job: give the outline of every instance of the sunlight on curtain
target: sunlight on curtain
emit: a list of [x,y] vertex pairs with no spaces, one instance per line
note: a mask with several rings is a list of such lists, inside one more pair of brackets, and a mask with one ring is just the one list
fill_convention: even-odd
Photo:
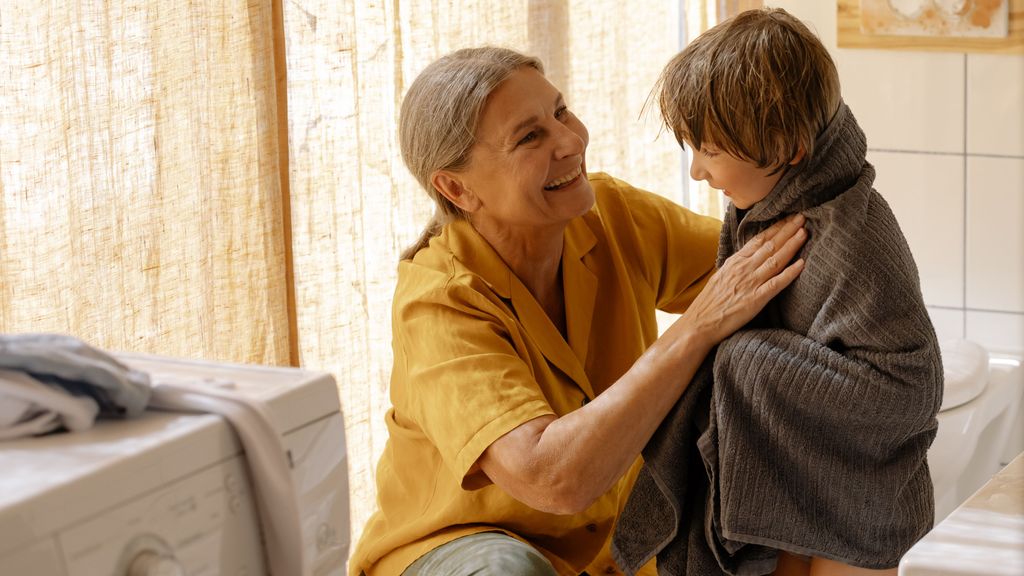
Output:
[[414,240],[432,212],[432,205],[402,164],[396,142],[397,111],[406,88],[420,70],[442,54],[461,47],[485,44],[505,45],[543,58],[549,75],[591,131],[588,169],[605,171],[638,185],[679,200],[682,187],[682,156],[670,133],[660,135],[657,114],[639,115],[660,68],[679,48],[678,9],[672,1],[631,12],[618,1],[488,0],[471,3],[405,0],[376,3],[296,0],[283,5],[287,52],[290,185],[297,321],[301,365],[336,373],[346,419],[354,541],[375,505],[375,465],[387,438],[383,415],[389,406],[388,383],[392,362],[390,308],[399,251]]
[[0,6],[0,285],[0,332],[51,331],[70,333],[104,348],[238,361],[280,364],[288,362],[288,321],[285,288],[269,3],[229,0],[220,3],[80,0],[63,2],[5,1]]
[[[641,11],[628,2],[575,0],[560,3],[539,1],[533,3],[547,8],[532,10],[530,26],[531,52],[539,55],[562,76],[558,82],[570,105],[589,129],[591,137],[587,155],[588,170],[605,172],[624,179],[634,185],[666,196],[678,202],[682,200],[683,156],[671,132],[663,130],[656,103],[648,100],[653,86],[663,67],[680,48],[680,25],[678,2],[648,2]],[[564,5],[565,19],[543,17],[545,13],[559,13],[552,5]]]

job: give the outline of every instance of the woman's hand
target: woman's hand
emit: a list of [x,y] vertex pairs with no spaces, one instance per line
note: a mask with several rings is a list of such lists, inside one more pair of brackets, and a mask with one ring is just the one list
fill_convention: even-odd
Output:
[[793,281],[803,268],[802,260],[789,264],[806,239],[802,215],[777,223],[754,238],[722,265],[680,319],[658,338],[622,377],[581,408],[561,416],[542,416],[521,425],[493,442],[478,459],[479,471],[513,497],[539,510],[559,514],[580,513],[613,485],[632,464],[663,418],[677,401],[711,348],[752,319],[767,302]]
[[774,297],[792,282],[802,270],[804,263],[802,259],[790,263],[806,240],[807,234],[803,226],[805,219],[800,213],[776,223],[756,236],[723,263],[683,315],[670,330],[681,324],[693,331],[696,338],[710,348],[723,340],[747,323]]

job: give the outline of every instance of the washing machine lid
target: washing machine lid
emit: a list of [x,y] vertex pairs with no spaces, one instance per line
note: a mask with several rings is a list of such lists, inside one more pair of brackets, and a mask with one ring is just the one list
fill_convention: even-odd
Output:
[[943,399],[940,411],[955,408],[976,398],[984,389],[988,381],[989,361],[988,351],[978,344],[968,340],[957,339],[940,342],[940,348],[943,364],[945,381]]
[[269,408],[271,421],[282,435],[286,434],[311,422],[338,412],[340,408],[338,393],[334,378],[328,373],[295,368],[213,362],[200,360],[178,359],[158,356],[137,354],[118,354],[117,358],[132,368],[149,373],[152,382],[168,381],[183,383],[198,383],[230,391],[244,397],[263,402]]
[[[99,419],[90,430],[25,438],[0,443],[0,555],[69,525],[242,452],[242,448],[230,426],[219,416],[204,414],[184,414],[146,410],[140,417],[123,420]],[[144,355],[117,354],[118,359],[131,367],[149,373],[153,381],[167,380],[205,384],[264,401],[272,425],[283,435],[335,414],[340,410],[335,380],[330,374],[299,369],[209,362]]]

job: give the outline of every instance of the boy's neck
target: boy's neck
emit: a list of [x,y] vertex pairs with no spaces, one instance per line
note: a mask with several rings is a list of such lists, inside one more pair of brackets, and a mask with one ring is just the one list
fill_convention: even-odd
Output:
[[745,215],[749,210],[749,208],[747,209],[741,209],[737,207],[736,210],[736,219],[737,225],[742,222]]

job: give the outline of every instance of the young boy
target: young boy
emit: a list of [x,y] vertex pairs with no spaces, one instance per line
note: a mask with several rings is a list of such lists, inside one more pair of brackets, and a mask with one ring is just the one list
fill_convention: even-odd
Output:
[[659,571],[671,574],[826,574],[895,573],[900,557],[932,527],[934,498],[925,454],[935,435],[942,390],[942,367],[935,334],[922,299],[917,271],[904,237],[886,201],[872,187],[874,168],[865,160],[866,138],[841,98],[837,71],[824,45],[798,20],[780,8],[747,11],[706,31],[668,64],[657,87],[662,115],[680,143],[692,149],[691,176],[721,190],[731,199],[720,239],[719,264],[761,230],[792,213],[804,213],[809,239],[802,250],[805,271],[748,326],[722,343],[645,449],[645,467],[616,530],[614,544],[616,558],[627,571],[657,553]]

